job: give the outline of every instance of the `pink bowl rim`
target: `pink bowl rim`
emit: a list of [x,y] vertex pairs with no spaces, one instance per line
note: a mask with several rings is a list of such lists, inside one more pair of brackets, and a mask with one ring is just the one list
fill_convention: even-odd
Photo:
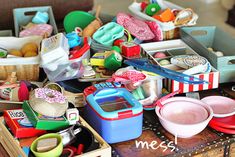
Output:
[[157,106],[155,109],[155,111],[158,117],[162,120],[166,122],[174,125],[185,126],[195,126],[200,124],[207,123],[208,125],[209,121],[213,118],[213,112],[212,108],[205,103],[200,100],[191,98],[183,97],[174,97],[167,99],[161,103],[164,105],[166,103],[174,101],[186,101],[184,100],[191,102],[195,102],[199,105],[203,106],[208,112],[208,118],[203,121],[199,122],[200,123],[190,124],[181,124],[170,121],[161,116],[160,111],[160,107]]

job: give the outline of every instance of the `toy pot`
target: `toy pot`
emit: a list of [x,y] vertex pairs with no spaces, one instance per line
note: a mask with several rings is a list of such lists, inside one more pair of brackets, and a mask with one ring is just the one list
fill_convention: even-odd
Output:
[[72,143],[76,140],[76,135],[83,130],[81,129],[83,128],[79,127],[75,129],[75,125],[74,125],[70,127],[58,132],[62,137],[62,140],[63,146],[66,146]]

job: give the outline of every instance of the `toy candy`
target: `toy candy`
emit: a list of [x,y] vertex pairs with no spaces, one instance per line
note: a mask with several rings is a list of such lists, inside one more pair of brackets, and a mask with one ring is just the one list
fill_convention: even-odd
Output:
[[8,51],[5,49],[0,47],[0,58],[4,58],[7,57]]
[[162,66],[165,66],[170,64],[170,61],[165,59],[160,61],[159,60],[159,64]]
[[166,54],[162,52],[157,52],[154,54],[154,58],[165,58],[166,56]]
[[155,37],[153,33],[151,31],[147,24],[143,21],[129,15],[124,13],[118,13],[117,16],[117,23],[121,25],[126,29],[134,36],[140,40],[150,40],[154,38]]

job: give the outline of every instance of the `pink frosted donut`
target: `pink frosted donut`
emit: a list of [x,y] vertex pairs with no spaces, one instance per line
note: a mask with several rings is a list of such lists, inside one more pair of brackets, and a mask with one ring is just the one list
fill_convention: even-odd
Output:
[[64,97],[62,93],[58,92],[58,91],[47,88],[38,88],[36,89],[35,90],[35,96],[36,98],[40,98],[43,99],[49,103],[64,103],[66,102],[66,98]]

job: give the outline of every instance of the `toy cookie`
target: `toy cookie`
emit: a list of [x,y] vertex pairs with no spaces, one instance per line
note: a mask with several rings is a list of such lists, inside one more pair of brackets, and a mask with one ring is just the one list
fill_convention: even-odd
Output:
[[47,88],[36,88],[31,94],[29,100],[30,105],[34,111],[38,112],[40,114],[51,117],[59,117],[65,114],[66,111],[68,107],[68,102],[61,92],[60,94],[60,92]]

